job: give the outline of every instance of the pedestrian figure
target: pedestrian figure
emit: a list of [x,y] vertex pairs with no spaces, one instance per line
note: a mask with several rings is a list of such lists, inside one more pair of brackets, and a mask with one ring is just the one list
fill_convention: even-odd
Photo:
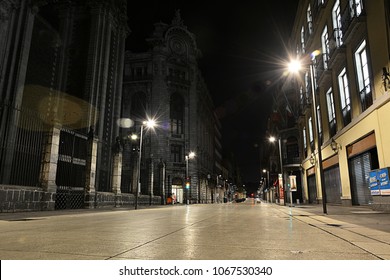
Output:
[[175,193],[172,193],[172,204],[175,204],[176,202],[176,197]]

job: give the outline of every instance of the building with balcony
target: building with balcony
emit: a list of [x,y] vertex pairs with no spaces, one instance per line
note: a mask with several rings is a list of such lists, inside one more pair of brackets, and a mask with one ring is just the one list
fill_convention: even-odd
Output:
[[[222,188],[217,179],[223,170],[222,161],[221,126],[214,112],[214,105],[196,61],[202,55],[197,47],[195,36],[186,28],[178,11],[170,24],[156,23],[153,33],[147,40],[150,46],[148,51],[140,53],[126,52],[125,58],[123,96],[122,103],[122,118],[131,120],[132,126],[121,129],[121,139],[125,139],[123,143],[123,164],[121,186],[122,195],[137,193],[137,170],[140,165],[140,188],[141,196],[159,197],[164,200],[173,194],[179,203],[201,203],[215,201],[220,194]],[[145,133],[143,147],[139,150],[139,142],[133,142],[126,140],[131,133],[139,133],[142,122],[149,118],[154,118],[158,124],[156,128]],[[137,155],[140,151],[142,154],[140,163]],[[191,152],[195,152],[195,157],[189,158]]]
[[[305,103],[301,103],[302,99],[298,99],[296,93],[294,85],[289,79],[281,79],[278,84],[270,89],[274,98],[273,107],[273,111],[268,119],[266,139],[264,144],[266,148],[263,154],[263,161],[262,166],[267,177],[262,181],[268,185],[262,188],[264,198],[271,202],[277,201],[282,204],[294,202],[294,203],[303,201],[302,183],[296,183],[290,196],[291,186],[291,179],[295,182],[301,182],[301,157],[301,151],[299,144],[301,139],[297,124],[297,120],[303,112],[303,107]],[[275,141],[270,141],[271,138],[275,138]]]
[[[298,122],[303,175],[302,180],[304,200],[310,203],[318,203],[324,199],[323,194],[326,194],[326,202],[343,205],[370,205],[375,209],[390,209],[390,193],[386,180],[381,182],[381,186],[374,188],[375,179],[371,171],[387,169],[390,165],[390,126],[388,120],[390,116],[390,89],[389,85],[390,47],[390,32],[389,27],[390,1],[386,0],[371,1],[357,0],[300,0],[291,39],[291,55],[306,62],[306,68],[296,80],[295,90],[300,101],[302,110]],[[310,64],[313,65],[314,87],[317,108],[313,109],[312,100]],[[318,162],[319,151],[322,157],[322,162]],[[315,124],[315,113],[318,120],[318,128]],[[321,185],[321,173],[323,173],[323,185]],[[320,146],[317,145],[317,130]]]

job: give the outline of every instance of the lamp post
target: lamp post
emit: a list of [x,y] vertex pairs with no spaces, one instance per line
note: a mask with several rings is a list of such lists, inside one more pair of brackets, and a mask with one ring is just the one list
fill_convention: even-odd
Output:
[[185,156],[186,168],[186,203],[188,206],[189,202],[189,194],[191,183],[191,181],[189,175],[189,159],[191,159],[195,157],[195,153],[194,152],[190,152],[189,154]]
[[206,193],[206,205],[208,202],[208,188],[209,182],[211,178],[211,175],[209,174],[207,174],[207,178]]
[[269,180],[269,170],[263,169],[263,173],[266,173],[266,184],[265,185],[267,190],[269,187],[269,183],[270,185]]
[[[143,140],[143,132],[145,127],[147,128],[151,128],[155,127],[156,124],[154,120],[150,119],[148,121],[144,121],[141,125],[140,132],[140,138],[139,151],[137,169],[137,182],[135,200],[135,209],[138,209],[138,197],[140,192],[140,188],[141,182],[140,184],[141,170],[142,148]],[[137,136],[136,135],[132,135],[131,137],[133,140],[137,139]]]
[[[319,171],[317,175],[320,177],[316,179],[319,181],[322,194],[323,213],[327,215],[326,194],[324,180],[324,176],[322,162],[322,158],[321,143],[319,135],[320,135],[319,128],[319,120],[317,114],[317,97],[315,92],[314,66],[312,62],[309,65],[311,84],[313,110],[313,114],[315,125],[315,136],[318,152],[317,151],[318,163],[318,167]],[[290,72],[298,73],[301,68],[301,64],[299,60],[294,60],[290,62],[288,67]],[[314,59],[319,53],[318,51],[314,51],[311,55]]]
[[[278,137],[278,142],[279,158],[280,164],[281,178],[279,178],[279,183],[280,181],[282,185],[283,199],[283,205],[286,205],[285,192],[285,188],[283,180],[283,167],[282,156],[281,143],[281,139],[282,138]],[[273,136],[272,135],[269,139],[270,142],[275,142],[276,140],[277,139]],[[278,188],[279,200],[280,203],[280,185]]]

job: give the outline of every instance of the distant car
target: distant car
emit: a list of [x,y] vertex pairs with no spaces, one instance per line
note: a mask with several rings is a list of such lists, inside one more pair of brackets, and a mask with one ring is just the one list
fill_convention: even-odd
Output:
[[236,203],[244,202],[246,199],[247,198],[238,198],[236,199],[235,200]]

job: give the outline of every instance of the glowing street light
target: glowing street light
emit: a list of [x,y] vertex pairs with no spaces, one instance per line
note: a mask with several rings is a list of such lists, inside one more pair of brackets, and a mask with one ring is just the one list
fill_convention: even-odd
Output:
[[[315,124],[315,137],[317,145],[318,152],[317,154],[318,158],[319,170],[318,175],[316,171],[316,176],[319,176],[319,180],[317,179],[320,183],[320,187],[322,192],[323,212],[325,214],[327,214],[326,197],[326,192],[325,188],[322,161],[322,157],[321,144],[319,134],[320,136],[319,127],[319,120],[317,114],[317,101],[315,91],[314,67],[313,63],[310,63],[309,66],[311,78],[312,103],[313,105],[313,116]],[[291,73],[298,73],[302,67],[302,63],[298,60],[293,60],[289,63],[288,68]],[[311,55],[312,61],[321,52],[317,50],[313,52],[312,51]]]
[[288,69],[290,73],[298,73],[302,68],[301,62],[298,60],[292,60],[288,65]]
[[189,159],[193,159],[196,155],[194,152],[190,152],[189,154],[185,156],[186,168],[186,187],[185,185],[186,193],[186,204],[189,204],[189,192],[191,185],[189,174]]
[[[135,209],[139,208],[138,207],[138,195],[139,197],[141,182],[140,184],[141,170],[141,166],[142,150],[143,138],[143,134],[144,128],[151,129],[153,129],[156,125],[156,124],[155,120],[151,119],[147,119],[149,120],[143,122],[140,129],[140,136],[139,155],[137,169],[137,187],[135,198]],[[139,137],[137,135],[133,134],[132,136],[131,134],[131,139],[135,140]]]
[[270,187],[268,186],[269,184],[269,171],[266,169],[264,169],[262,170],[264,174],[265,172],[267,177],[265,178],[266,184],[265,182],[266,187]]
[[[283,195],[283,202],[284,206],[286,204],[285,191],[285,187],[283,181],[283,167],[282,156],[281,143],[281,139],[282,138],[278,137],[278,144],[279,156],[280,164],[281,180]],[[269,139],[269,141],[273,143],[274,142],[276,141],[276,137],[272,136],[270,136]],[[277,190],[279,202],[280,204],[280,185]]]

